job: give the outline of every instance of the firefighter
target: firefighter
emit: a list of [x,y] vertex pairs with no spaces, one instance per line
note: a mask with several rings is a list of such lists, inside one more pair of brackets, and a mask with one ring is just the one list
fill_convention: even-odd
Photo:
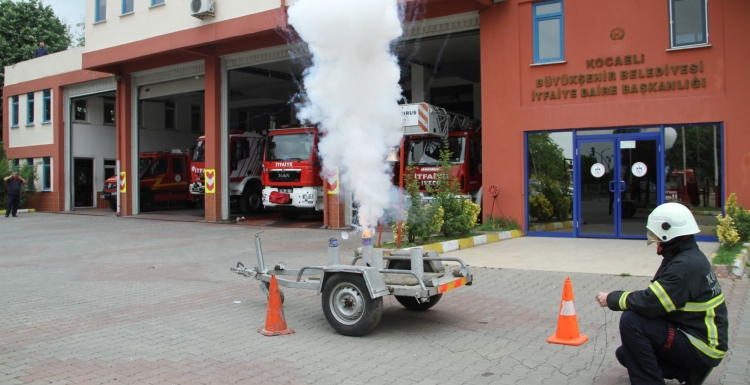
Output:
[[690,210],[680,203],[666,203],[655,208],[648,218],[647,226],[648,244],[657,243],[657,252],[663,259],[650,285],[645,290],[602,292],[597,294],[596,299],[602,307],[608,306],[612,311],[623,311],[619,326],[622,345],[616,351],[616,358],[627,369],[631,384],[665,384],[664,379],[676,379],[682,383],[693,385],[703,383],[713,367],[718,366],[727,351],[728,335],[727,309],[720,285],[707,258],[698,248],[694,235],[700,231]]

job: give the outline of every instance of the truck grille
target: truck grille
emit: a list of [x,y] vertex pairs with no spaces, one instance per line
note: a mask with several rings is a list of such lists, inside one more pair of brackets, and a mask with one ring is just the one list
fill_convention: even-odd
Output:
[[300,177],[301,173],[300,171],[269,171],[269,177],[270,181],[277,182],[296,182],[300,181]]

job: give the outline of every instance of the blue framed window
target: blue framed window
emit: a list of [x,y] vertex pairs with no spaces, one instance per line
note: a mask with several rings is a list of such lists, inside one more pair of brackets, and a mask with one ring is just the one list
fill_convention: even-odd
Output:
[[27,109],[26,113],[27,117],[26,122],[27,125],[33,125],[34,121],[34,115],[35,111],[34,104],[34,93],[28,93],[27,96]]
[[552,0],[533,4],[534,63],[544,63],[562,61],[564,60],[564,31],[563,0]]
[[11,99],[11,127],[18,127],[19,123],[19,97],[17,96],[12,96]]
[[42,183],[42,187],[44,191],[51,191],[51,174],[50,161],[50,157],[43,157]]
[[122,0],[122,14],[128,14],[134,12],[134,0]]
[[95,6],[95,22],[99,22],[107,20],[106,19],[106,0],[94,0]]
[[671,48],[704,44],[708,44],[707,0],[670,0]]
[[49,123],[51,120],[51,90],[48,89],[43,91],[43,123]]
[[26,162],[28,166],[32,166],[33,168],[33,158],[28,158],[27,157]]
[[151,6],[163,5],[165,2],[165,0],[151,0]]

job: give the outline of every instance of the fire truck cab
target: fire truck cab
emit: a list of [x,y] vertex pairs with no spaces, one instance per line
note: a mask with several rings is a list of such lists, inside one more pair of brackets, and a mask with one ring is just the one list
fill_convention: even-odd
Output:
[[[239,203],[241,211],[246,215],[258,212],[263,209],[261,194],[262,190],[261,177],[261,163],[260,156],[262,136],[254,133],[239,131],[232,131],[229,136],[229,162],[230,172],[229,177],[230,203]],[[197,140],[192,160],[190,192],[200,200],[204,195],[205,151],[205,136],[201,136]]]
[[401,105],[404,133],[404,173],[407,166],[417,166],[415,177],[419,184],[424,199],[431,200],[425,187],[438,183],[436,179],[441,167],[440,154],[446,136],[451,155],[451,167],[450,174],[458,180],[461,194],[468,197],[475,203],[481,205],[482,191],[482,141],[480,129],[481,125],[478,120],[448,112],[441,108],[424,103]]
[[304,126],[296,126],[271,130],[266,138],[265,149],[263,156],[263,170],[262,174],[263,190],[263,204],[266,208],[278,211],[284,219],[295,219],[303,212],[323,211],[323,182],[321,176],[321,164],[317,154],[318,138],[318,131],[316,127]]
[[[180,202],[192,207],[193,203],[189,188],[189,178],[190,156],[188,150],[174,150],[170,151],[162,151],[141,153],[139,157],[139,166],[140,212],[150,211],[156,203],[171,202]],[[109,206],[113,211],[117,211],[117,174],[105,180],[101,198],[109,201]]]

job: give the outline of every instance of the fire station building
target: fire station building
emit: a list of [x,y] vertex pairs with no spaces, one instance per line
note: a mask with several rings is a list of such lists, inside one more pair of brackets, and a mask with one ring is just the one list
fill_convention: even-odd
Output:
[[[682,202],[694,211],[704,239],[714,239],[715,218],[732,192],[750,208],[750,108],[750,74],[747,69],[750,2],[723,0],[639,0],[612,2],[589,0],[402,0],[404,33],[393,46],[402,70],[400,83],[409,102],[427,102],[454,112],[482,119],[482,150],[481,159],[483,216],[515,218],[529,235],[619,238],[644,238],[646,217],[654,206],[669,201]],[[199,136],[205,136],[205,168],[217,170],[217,193],[205,195],[205,218],[209,223],[230,219],[228,176],[234,167],[228,160],[230,131],[258,132],[296,121],[293,101],[306,63],[285,14],[292,0],[86,0],[86,46],[5,67],[3,138],[9,158],[36,163],[40,176],[31,205],[40,211],[64,211],[103,206],[100,196],[106,177],[114,175],[116,164],[125,172],[127,190],[120,195],[122,215],[139,215],[138,162],[140,152],[190,147]],[[326,226],[342,227],[352,219],[346,197],[326,196]]]

